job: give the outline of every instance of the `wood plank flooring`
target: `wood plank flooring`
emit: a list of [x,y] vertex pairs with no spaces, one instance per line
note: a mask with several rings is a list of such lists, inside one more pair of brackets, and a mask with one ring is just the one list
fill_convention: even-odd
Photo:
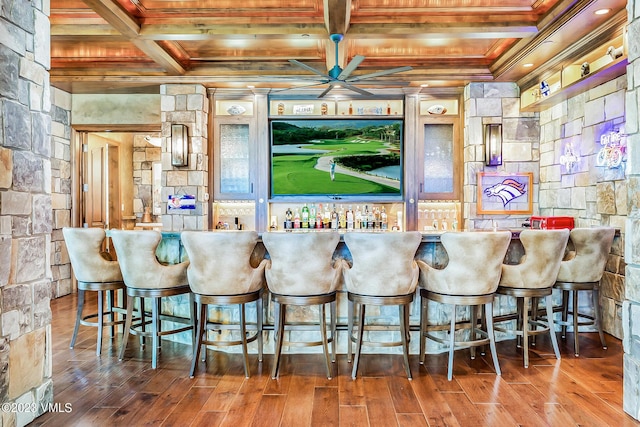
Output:
[[331,380],[326,380],[322,355],[283,355],[280,379],[270,379],[272,356],[268,354],[260,365],[255,354],[251,356],[251,378],[244,378],[241,355],[208,350],[208,365],[200,364],[195,379],[188,378],[191,346],[163,341],[158,370],[151,370],[149,349],[140,350],[135,338],[130,341],[125,360],[116,360],[120,338],[110,339],[106,330],[102,358],[95,355],[96,328],[82,327],[74,350],[69,349],[76,303],[75,295],[51,301],[52,314],[54,403],[71,403],[73,411],[66,413],[46,413],[31,424],[38,426],[139,426],[371,426],[635,426],[640,425],[622,410],[622,350],[620,341],[608,335],[609,350],[600,349],[597,334],[581,334],[581,357],[573,357],[571,335],[561,342],[562,361],[553,357],[549,341],[538,337],[538,345],[531,353],[531,366],[526,370],[522,365],[522,355],[512,340],[497,344],[502,376],[495,376],[490,356],[470,360],[467,349],[456,353],[453,382],[446,379],[447,355],[428,355],[424,366],[420,366],[417,355],[411,355],[412,382],[405,377],[401,355],[362,355],[360,377],[354,381],[350,378],[351,365],[339,354],[335,368],[338,374]]

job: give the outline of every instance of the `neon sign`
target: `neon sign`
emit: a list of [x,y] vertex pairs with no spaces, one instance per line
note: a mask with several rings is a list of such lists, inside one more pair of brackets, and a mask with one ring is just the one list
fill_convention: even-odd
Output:
[[611,131],[601,135],[600,140],[600,144],[602,147],[598,152],[596,160],[597,166],[606,167],[610,169],[617,168],[621,165],[626,149],[626,147],[622,144],[624,136],[618,131]]
[[568,172],[572,171],[574,165],[579,162],[580,158],[575,152],[572,144],[568,142],[565,146],[563,155],[561,155],[559,160],[561,165],[563,165]]

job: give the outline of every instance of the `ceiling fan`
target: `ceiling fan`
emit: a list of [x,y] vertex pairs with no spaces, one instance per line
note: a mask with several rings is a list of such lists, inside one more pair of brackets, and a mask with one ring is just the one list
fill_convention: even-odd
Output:
[[[376,96],[370,92],[356,86],[352,83],[360,82],[364,83],[365,80],[396,73],[412,70],[410,66],[399,67],[362,75],[350,76],[364,60],[366,56],[358,55],[354,56],[343,70],[339,65],[339,54],[338,45],[343,39],[343,34],[331,34],[329,38],[335,45],[335,65],[326,74],[312,67],[294,59],[290,59],[289,62],[322,77],[323,81],[313,85],[329,84],[329,87],[320,94],[317,98],[322,98],[328,94],[334,87],[342,87],[366,96]],[[399,86],[409,84],[405,82],[376,82],[378,84],[382,83],[391,86]],[[373,84],[374,82],[367,81],[367,84]]]

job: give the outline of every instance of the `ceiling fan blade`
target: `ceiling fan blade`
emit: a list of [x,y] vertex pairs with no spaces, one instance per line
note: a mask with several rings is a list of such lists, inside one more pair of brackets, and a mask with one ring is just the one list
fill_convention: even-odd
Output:
[[348,78],[351,74],[362,62],[365,58],[364,56],[360,55],[356,55],[347,65],[343,70],[337,77],[338,80],[344,80]]
[[308,65],[294,59],[290,59],[289,62],[307,70],[313,73],[328,79],[331,79],[331,77],[323,72],[319,71],[312,67]]
[[334,87],[334,85],[330,83],[327,89],[326,89],[316,98],[322,98],[328,94]]
[[410,82],[402,81],[397,81],[375,80],[359,80],[357,83],[360,85],[371,85],[388,86],[401,87],[405,87],[410,85]]
[[403,66],[405,67],[400,67],[381,71],[362,75],[358,76],[348,79],[348,82],[354,82],[359,81],[365,79],[373,78],[386,75],[412,70],[412,67],[408,66]]
[[273,93],[281,92],[299,89],[306,88],[323,85],[328,83],[327,79],[325,81],[296,86],[292,86],[287,88],[274,90],[270,91]]
[[358,93],[362,95],[369,96],[374,96],[373,93],[369,92],[365,90],[350,84],[346,82],[340,82],[340,85],[345,88]]

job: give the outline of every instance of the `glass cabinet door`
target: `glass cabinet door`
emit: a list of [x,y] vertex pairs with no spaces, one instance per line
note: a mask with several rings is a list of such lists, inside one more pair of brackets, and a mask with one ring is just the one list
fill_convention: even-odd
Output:
[[421,144],[420,173],[420,199],[432,200],[453,199],[458,199],[459,173],[454,166],[459,164],[459,159],[456,141],[457,137],[456,123],[450,120],[436,122],[428,122],[424,124]]
[[252,163],[253,159],[251,143],[250,127],[249,123],[219,123],[218,128],[217,149],[215,166],[216,186],[216,198],[229,199],[250,198],[253,193],[253,182]]

